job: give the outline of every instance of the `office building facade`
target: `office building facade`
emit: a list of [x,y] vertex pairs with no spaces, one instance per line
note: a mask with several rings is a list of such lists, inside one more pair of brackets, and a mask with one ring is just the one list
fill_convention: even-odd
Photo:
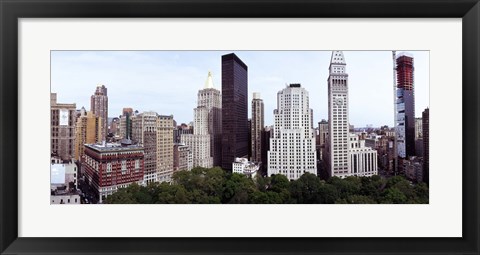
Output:
[[207,80],[206,80],[204,88],[198,92],[198,107],[204,107],[208,110],[207,131],[210,136],[210,155],[212,158],[214,166],[221,166],[222,152],[222,142],[221,138],[222,132],[222,98],[220,90],[216,89],[214,85],[213,80],[212,73],[208,72]]
[[397,150],[398,156],[403,159],[406,159],[410,156],[415,156],[415,116],[414,93],[414,59],[409,53],[401,53],[396,56],[396,82],[397,86],[396,91],[396,128]]
[[169,115],[167,116],[163,115],[159,115],[156,121],[157,127],[157,166],[157,181],[161,183],[162,182],[171,182],[173,173],[173,115]]
[[144,173],[143,184],[145,185],[152,182],[156,182],[158,177],[157,176],[157,124],[158,114],[155,112],[144,112],[139,114],[133,118],[132,123],[132,141],[134,144],[138,144],[144,148]]
[[51,93],[51,110],[50,115],[51,120],[50,124],[51,138],[51,155],[59,158],[63,160],[68,161],[74,158],[75,154],[75,138],[76,116],[76,104],[57,103],[57,93]]
[[274,125],[273,136],[270,140],[270,149],[268,153],[268,176],[275,174],[280,174],[284,175],[291,180],[295,180],[306,173],[317,174],[316,164],[315,141],[315,135],[311,120],[311,111],[309,107],[309,93],[299,84],[291,84],[277,93],[277,109],[274,110]]
[[91,186],[98,197],[99,203],[103,202],[105,198],[114,193],[120,188],[125,188],[134,183],[141,184],[144,173],[144,152],[143,147],[134,145],[110,144],[101,145],[95,144],[87,144],[85,147],[85,154],[82,159],[82,166],[89,184]]
[[91,97],[91,107],[90,111],[92,111],[94,115],[101,118],[102,120],[102,126],[103,134],[102,141],[105,141],[108,134],[108,127],[107,123],[108,119],[108,101],[107,88],[103,85],[97,85],[96,89],[94,93]]
[[84,153],[84,144],[96,144],[102,143],[102,138],[104,133],[102,127],[103,129],[102,121],[101,117],[95,116],[92,112],[88,111],[88,112],[83,113],[77,118],[76,127],[75,153],[75,160],[80,161]]
[[252,108],[251,131],[251,150],[252,156],[251,161],[256,162],[262,162],[262,144],[263,140],[262,137],[262,133],[264,126],[264,105],[263,101],[260,97],[260,93],[253,93]]
[[423,145],[423,182],[427,183],[428,185],[429,181],[429,107],[422,112],[422,125]]
[[248,157],[249,146],[248,145],[249,141],[248,112],[248,66],[239,58],[234,53],[222,55],[222,168],[228,171],[232,171],[232,164],[236,157]]
[[328,82],[328,114],[329,118],[328,123],[329,138],[327,147],[328,171],[330,176],[338,176],[343,177],[349,175],[350,168],[348,156],[349,122],[348,105],[349,107],[348,92],[348,75],[346,71],[346,62],[342,51],[333,51],[330,62]]

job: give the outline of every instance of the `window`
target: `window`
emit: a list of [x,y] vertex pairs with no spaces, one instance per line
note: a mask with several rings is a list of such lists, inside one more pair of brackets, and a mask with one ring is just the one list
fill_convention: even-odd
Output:
[[127,172],[126,160],[122,160],[121,163],[121,168],[122,174],[126,174]]
[[138,159],[136,160],[135,161],[135,170],[137,173],[140,169],[140,160]]

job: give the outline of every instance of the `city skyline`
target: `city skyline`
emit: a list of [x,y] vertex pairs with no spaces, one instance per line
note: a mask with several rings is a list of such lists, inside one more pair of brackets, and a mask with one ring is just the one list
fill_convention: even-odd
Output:
[[[173,115],[178,124],[193,121],[193,110],[197,104],[196,94],[203,87],[209,71],[213,74],[214,88],[221,90],[221,55],[230,53],[226,51],[51,51],[51,91],[57,94],[60,102],[76,103],[78,110],[83,106],[89,111],[91,91],[99,84],[105,85],[109,92],[109,117],[118,117],[126,106],[142,112],[154,111],[162,115]],[[249,66],[248,83],[248,115],[251,119],[251,103],[254,92],[258,92],[265,103],[265,125],[273,125],[273,111],[276,107],[276,93],[290,83],[301,83],[309,92],[315,123],[328,118],[327,82],[330,51],[233,51]],[[393,67],[391,51],[344,51],[349,75],[350,124],[360,128],[369,125],[376,127],[384,125],[393,126],[393,78],[392,73]],[[428,51],[408,51],[415,57],[415,112],[419,115],[424,109],[429,107],[428,84]]]

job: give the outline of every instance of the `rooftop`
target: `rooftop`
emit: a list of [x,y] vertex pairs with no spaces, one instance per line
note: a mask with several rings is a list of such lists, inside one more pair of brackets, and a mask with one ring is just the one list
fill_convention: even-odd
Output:
[[401,52],[397,54],[396,57],[399,58],[405,56],[412,58],[413,58],[413,55],[411,53],[405,52]]
[[115,143],[108,143],[104,144],[85,144],[85,147],[101,152],[114,151],[121,151],[140,150],[144,150],[143,146],[137,145],[130,145]]

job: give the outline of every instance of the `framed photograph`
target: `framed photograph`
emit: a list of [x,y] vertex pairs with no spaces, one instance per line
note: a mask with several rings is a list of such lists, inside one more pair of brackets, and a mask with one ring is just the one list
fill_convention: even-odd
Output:
[[479,1],[299,1],[141,1],[0,1],[1,24],[0,199],[0,254],[120,254],[214,254],[308,254],[385,254],[479,254],[478,98],[479,94]]

